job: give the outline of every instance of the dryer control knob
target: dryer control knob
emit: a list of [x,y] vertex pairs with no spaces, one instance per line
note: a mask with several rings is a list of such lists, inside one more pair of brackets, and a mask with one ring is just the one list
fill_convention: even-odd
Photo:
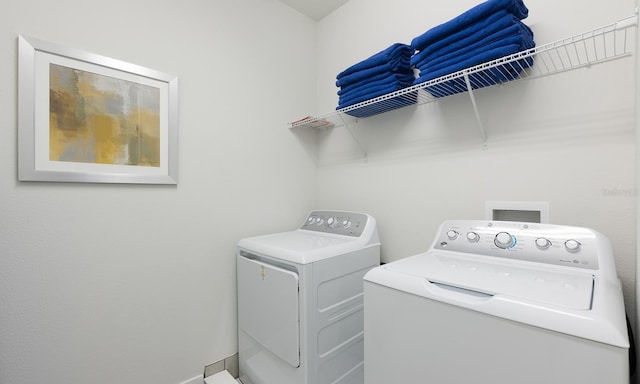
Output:
[[478,242],[480,238],[479,234],[475,232],[468,232],[466,236],[469,242]]
[[446,234],[447,236],[450,240],[454,240],[458,238],[459,233],[457,231],[453,230],[448,230]]
[[500,232],[495,236],[494,243],[497,247],[502,249],[506,249],[510,248],[514,246],[516,242],[515,237],[510,234],[507,232]]
[[570,252],[578,252],[580,249],[581,244],[577,241],[572,239],[565,241],[565,248]]

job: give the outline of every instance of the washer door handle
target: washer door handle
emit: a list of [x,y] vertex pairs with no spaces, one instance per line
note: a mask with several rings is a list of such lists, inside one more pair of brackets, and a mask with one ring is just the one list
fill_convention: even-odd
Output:
[[432,294],[450,299],[450,300],[475,304],[487,301],[493,297],[493,295],[452,285],[428,280],[425,280],[427,288]]

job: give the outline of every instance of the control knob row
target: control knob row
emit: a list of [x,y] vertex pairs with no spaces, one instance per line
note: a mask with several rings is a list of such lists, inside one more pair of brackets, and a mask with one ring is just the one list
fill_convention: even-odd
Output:
[[[466,235],[467,240],[470,242],[478,242],[480,238],[479,234],[475,232],[468,232]],[[457,231],[453,230],[449,230],[446,234],[450,241],[451,240],[455,240],[459,237],[459,233]]]
[[321,217],[310,216],[307,221],[307,224],[312,225],[312,224],[321,225],[325,222],[323,218]]
[[[327,225],[331,228],[335,228],[341,226],[345,228],[349,228],[352,224],[350,220],[345,219],[340,222],[336,217],[330,217],[326,219]],[[322,225],[326,222],[322,217],[318,217],[310,216],[307,221],[307,224],[311,225],[314,224],[318,225]]]
[[[507,249],[514,247],[518,241],[515,236],[507,232],[500,232],[494,236],[494,243],[498,248]],[[564,242],[565,249],[570,252],[579,252],[581,245],[581,243],[573,239],[569,239]],[[536,247],[542,250],[550,248],[552,244],[550,240],[543,237],[535,238]],[[480,241],[480,235],[475,232],[469,232],[465,235],[468,241],[474,243]],[[450,230],[446,232],[447,239],[454,241],[461,235],[455,230]]]
[[328,224],[330,228],[335,228],[339,226],[346,228],[348,228],[351,226],[351,222],[347,219],[342,220],[340,223],[338,219],[331,217],[327,219],[327,224]]
[[[581,243],[573,239],[569,239],[564,242],[565,249],[570,252],[579,252],[581,245]],[[544,250],[550,248],[552,244],[552,242],[546,238],[540,237],[535,240],[535,244],[539,249]]]

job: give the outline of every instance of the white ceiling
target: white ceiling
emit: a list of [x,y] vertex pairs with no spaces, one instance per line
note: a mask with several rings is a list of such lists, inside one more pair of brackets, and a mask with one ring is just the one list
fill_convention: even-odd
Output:
[[317,21],[321,19],[350,0],[279,0],[283,3],[291,7]]

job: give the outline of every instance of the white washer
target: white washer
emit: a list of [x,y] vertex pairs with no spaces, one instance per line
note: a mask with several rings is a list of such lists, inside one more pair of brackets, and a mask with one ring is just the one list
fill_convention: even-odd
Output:
[[629,341],[622,295],[609,242],[603,235],[588,229],[553,225],[512,222],[460,221],[443,222],[428,252],[383,265],[372,270],[365,276],[365,380],[367,384],[417,383],[566,384],[616,384],[629,383]]
[[367,214],[338,211],[315,211],[310,213],[302,226],[293,231],[243,239],[238,243],[237,262],[238,292],[239,363],[240,380],[245,384],[304,384],[345,383],[362,384],[364,372],[363,311],[363,276],[380,263],[380,246],[375,219]]

